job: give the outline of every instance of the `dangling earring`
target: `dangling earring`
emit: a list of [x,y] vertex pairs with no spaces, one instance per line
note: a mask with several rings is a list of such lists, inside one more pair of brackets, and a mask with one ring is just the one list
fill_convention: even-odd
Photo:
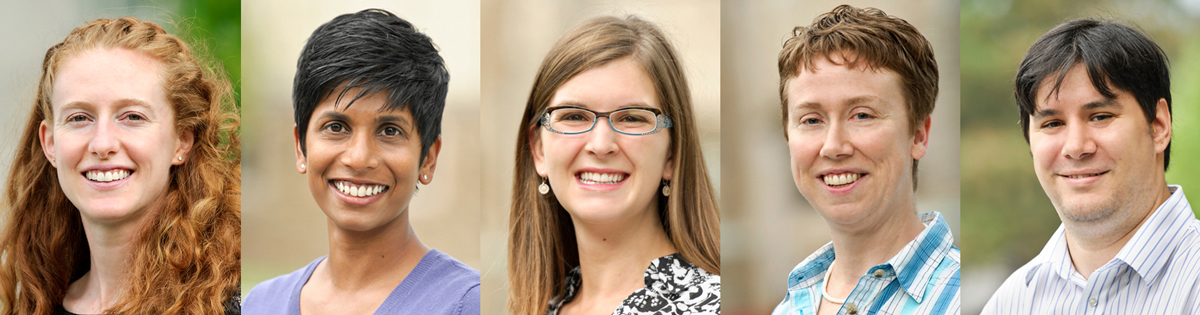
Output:
[[538,190],[540,194],[545,195],[549,193],[550,189],[550,188],[547,183],[545,178],[544,177],[542,183],[538,186]]
[[669,187],[670,182],[664,180],[662,191],[662,195],[665,197],[669,197],[670,195],[670,185]]

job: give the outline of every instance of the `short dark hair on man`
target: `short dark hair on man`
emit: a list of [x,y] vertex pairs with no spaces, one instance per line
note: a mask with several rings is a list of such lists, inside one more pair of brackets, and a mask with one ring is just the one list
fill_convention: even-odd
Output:
[[385,10],[368,9],[352,14],[340,15],[316,29],[308,40],[300,56],[294,81],[293,96],[294,113],[302,152],[306,154],[306,131],[313,112],[322,99],[336,95],[339,101],[352,88],[360,89],[346,106],[361,98],[381,92],[388,94],[384,110],[410,110],[420,137],[422,164],[431,145],[440,134],[442,116],[448,89],[449,75],[443,61],[431,39],[414,28],[412,24]]
[[[1117,23],[1087,19],[1077,19],[1059,25],[1038,39],[1029,49],[1020,65],[1015,81],[1014,95],[1020,110],[1020,121],[1026,141],[1029,141],[1030,116],[1037,110],[1036,100],[1039,86],[1044,80],[1053,76],[1056,81],[1049,95],[1055,95],[1059,90],[1068,70],[1076,64],[1084,65],[1094,88],[1102,95],[1109,98],[1117,97],[1110,86],[1132,93],[1150,123],[1156,118],[1156,104],[1159,99],[1165,99],[1169,114],[1171,110],[1170,80],[1167,57],[1158,45],[1139,31]],[[1170,147],[1169,142],[1164,154],[1164,171],[1169,164]]]

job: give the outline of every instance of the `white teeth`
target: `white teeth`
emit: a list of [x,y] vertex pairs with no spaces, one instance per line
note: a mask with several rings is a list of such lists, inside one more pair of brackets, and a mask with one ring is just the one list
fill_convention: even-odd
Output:
[[826,175],[822,177],[826,185],[832,186],[836,186],[849,184],[854,182],[858,180],[861,176],[861,174],[855,173],[842,173],[844,174],[830,175]]
[[614,173],[610,174],[606,173],[583,172],[578,175],[579,179],[586,184],[613,184],[618,183],[624,180],[626,175],[624,174]]
[[1096,176],[1100,175],[1100,173],[1096,173],[1092,174],[1072,175],[1067,175],[1066,177],[1074,179],[1080,179],[1089,177]]
[[109,182],[123,179],[129,176],[131,172],[127,170],[119,170],[101,171],[97,171],[93,170],[85,173],[85,177],[90,180],[94,181],[103,182]]
[[375,195],[385,190],[387,186],[379,185],[359,185],[341,181],[335,182],[335,187],[344,194],[357,197],[366,197]]

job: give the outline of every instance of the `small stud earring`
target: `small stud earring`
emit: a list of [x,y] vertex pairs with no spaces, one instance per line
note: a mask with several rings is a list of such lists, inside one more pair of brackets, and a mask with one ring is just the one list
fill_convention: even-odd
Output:
[[423,179],[426,180],[428,180],[428,175],[423,175]]
[[545,195],[550,191],[550,187],[547,185],[546,180],[544,177],[542,183],[538,186],[538,190],[540,194]]
[[304,164],[302,163],[300,167],[302,170],[306,168],[306,164]]
[[183,160],[181,156],[177,157],[178,160],[181,161]]
[[670,190],[669,181],[664,181],[664,185],[662,189],[662,195],[665,197],[669,197],[670,195]]

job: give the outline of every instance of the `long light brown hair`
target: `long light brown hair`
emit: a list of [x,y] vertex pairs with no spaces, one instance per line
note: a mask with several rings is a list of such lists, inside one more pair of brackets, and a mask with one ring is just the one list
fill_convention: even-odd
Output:
[[89,250],[79,211],[68,199],[59,185],[55,170],[43,154],[38,132],[41,122],[54,120],[50,100],[56,71],[69,58],[91,49],[106,48],[130,49],[159,61],[163,67],[163,86],[176,118],[174,126],[177,133],[193,133],[194,143],[183,164],[171,167],[164,205],[141,233],[130,257],[125,290],[115,305],[105,312],[112,314],[222,314],[227,306],[225,302],[238,294],[240,283],[240,147],[236,130],[238,119],[229,81],[220,74],[197,61],[186,43],[154,23],[126,17],[117,19],[97,19],[73,30],[64,41],[53,46],[46,53],[35,101],[7,181],[3,203],[7,216],[0,242],[0,302],[3,314],[51,314],[62,302],[70,283],[78,279],[90,269]]
[[673,120],[674,126],[666,130],[670,133],[672,149],[670,156],[675,165],[670,197],[658,198],[658,208],[664,230],[676,248],[685,259],[713,274],[720,274],[719,210],[701,151],[698,133],[694,119],[690,92],[674,48],[656,26],[635,16],[624,17],[602,17],[590,19],[568,31],[553,47],[541,64],[525,109],[517,139],[510,227],[508,265],[509,288],[508,307],[513,314],[544,314],[550,298],[562,291],[567,273],[579,264],[575,232],[569,215],[552,194],[542,195],[536,191],[541,179],[534,168],[530,140],[537,136],[538,118],[548,106],[556,90],[569,79],[583,72],[622,58],[631,58],[645,70],[654,84],[664,113]]

